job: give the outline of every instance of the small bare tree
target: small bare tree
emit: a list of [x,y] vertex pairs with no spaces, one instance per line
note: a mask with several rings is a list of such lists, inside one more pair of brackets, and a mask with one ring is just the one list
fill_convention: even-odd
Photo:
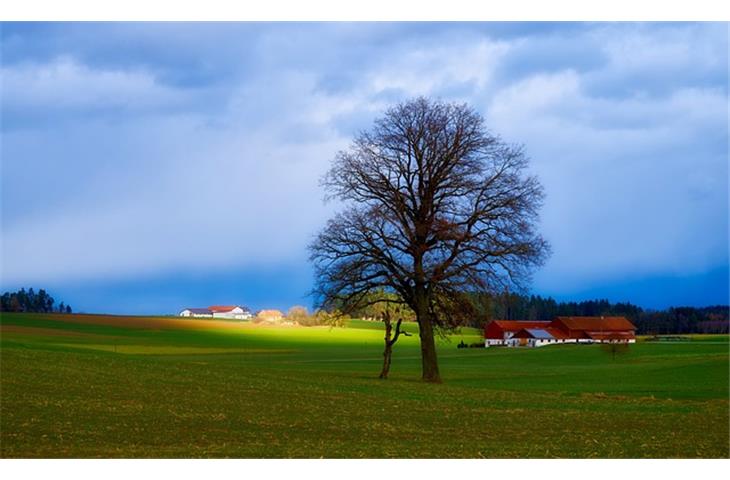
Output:
[[530,270],[543,262],[548,252],[548,244],[536,231],[538,211],[543,199],[542,188],[536,177],[525,174],[529,162],[521,147],[508,145],[487,130],[481,116],[468,106],[418,98],[390,108],[369,130],[358,135],[349,149],[338,153],[323,182],[329,196],[345,203],[346,209],[331,219],[309,247],[317,278],[315,292],[321,305],[333,304],[347,310],[348,305],[359,305],[369,292],[380,290],[395,294],[414,311],[419,327],[423,381],[440,382],[434,332],[455,327],[474,313],[469,293],[502,291],[508,285],[521,286],[529,279]]
[[611,355],[613,361],[615,361],[617,355],[623,355],[629,352],[630,348],[628,343],[615,339],[608,338],[608,343],[602,343],[601,346],[603,351]]
[[383,356],[384,357],[383,364],[379,378],[382,379],[387,379],[389,373],[392,360],[392,356],[393,346],[402,333],[405,336],[410,336],[410,334],[403,330],[401,328],[403,317],[397,316],[394,335],[393,332],[393,326],[392,322],[393,312],[385,308],[381,313],[381,318],[385,326],[385,338],[384,336],[385,346]]
[[403,321],[413,321],[415,318],[414,312],[397,295],[388,293],[382,291],[371,292],[363,298],[364,305],[358,309],[360,313],[370,317],[376,318],[382,321],[385,329],[384,342],[383,365],[379,378],[382,379],[387,379],[392,361],[393,346],[401,336],[410,336],[411,334],[401,329]]

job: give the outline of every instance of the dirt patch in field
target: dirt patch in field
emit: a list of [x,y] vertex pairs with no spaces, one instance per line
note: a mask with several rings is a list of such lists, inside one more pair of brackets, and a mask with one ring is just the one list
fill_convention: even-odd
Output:
[[67,323],[99,325],[156,330],[175,329],[234,329],[238,330],[250,328],[259,328],[262,326],[249,322],[237,322],[221,320],[212,320],[190,319],[179,317],[153,317],[131,316],[97,315],[85,314],[45,314],[42,319]]
[[124,344],[120,345],[108,344],[58,344],[67,347],[78,348],[111,352],[122,354],[147,355],[188,355],[211,354],[247,354],[251,355],[260,354],[283,354],[296,352],[296,350],[286,349],[257,349],[235,348],[209,347],[179,346],[149,345],[130,345]]
[[31,327],[12,325],[0,325],[0,334],[15,333],[39,336],[60,337],[74,337],[97,338],[117,338],[113,336],[103,335],[81,332],[77,332],[58,329],[48,328]]

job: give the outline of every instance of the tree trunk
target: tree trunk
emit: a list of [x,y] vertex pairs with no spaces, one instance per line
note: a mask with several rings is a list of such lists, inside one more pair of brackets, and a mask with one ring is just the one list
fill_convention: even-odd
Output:
[[392,353],[392,343],[386,342],[384,353],[384,358],[382,370],[379,376],[380,379],[387,379],[391,363]]
[[421,349],[422,365],[422,380],[427,382],[436,383],[441,383],[441,380],[438,367],[433,325],[431,320],[428,306],[428,302],[425,291],[417,288],[416,297],[416,307],[415,311],[419,328],[419,333]]
[[421,348],[422,364],[422,380],[427,382],[436,383],[441,383],[441,379],[439,373],[433,327],[430,319],[427,314],[425,319],[419,318],[419,332]]
[[384,359],[383,366],[381,372],[379,376],[380,379],[387,379],[390,367],[392,355],[392,344],[391,340],[392,326],[389,313],[385,313],[382,315],[385,326],[385,340]]

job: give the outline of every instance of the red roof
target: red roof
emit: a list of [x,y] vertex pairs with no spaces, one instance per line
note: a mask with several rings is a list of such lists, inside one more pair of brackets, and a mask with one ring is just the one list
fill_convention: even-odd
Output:
[[[600,332],[603,331],[633,331],[637,328],[624,317],[578,317],[573,316],[569,317],[557,317],[556,321],[561,323],[571,330],[583,330]],[[559,327],[559,325],[554,326]]]
[[545,328],[551,322],[545,321],[524,321],[520,320],[516,321],[504,320],[495,320],[490,323],[499,326],[502,330],[507,331],[516,331],[520,330],[524,328]]
[[561,330],[557,328],[553,327],[549,327],[544,329],[549,333],[556,339],[565,339],[569,338],[568,334]]
[[229,312],[234,309],[238,307],[234,305],[235,306],[211,306],[207,309],[213,312],[220,313]]
[[544,329],[551,323],[546,321],[524,321],[502,320],[493,320],[486,325],[484,332],[485,338],[492,339],[504,339],[507,332],[513,333],[525,328]]
[[[486,339],[503,339],[508,337],[507,332],[514,333],[526,329],[534,329],[543,330],[556,339],[592,339],[596,340],[613,339],[634,339],[635,326],[624,317],[558,317],[551,322],[538,321],[495,320],[487,324],[484,333]],[[522,332],[520,336],[533,335],[529,332]]]
[[540,328],[524,328],[515,333],[512,338],[532,338],[540,340],[552,340],[553,336],[547,330]]

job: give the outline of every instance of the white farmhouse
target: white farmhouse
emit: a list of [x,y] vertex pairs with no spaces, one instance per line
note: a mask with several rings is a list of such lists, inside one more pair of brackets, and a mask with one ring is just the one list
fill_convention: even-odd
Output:
[[186,308],[179,313],[179,316],[188,317],[219,318],[224,318],[244,320],[253,318],[249,308],[233,305],[235,306],[211,306],[207,308]]
[[208,308],[212,312],[212,316],[218,318],[252,319],[252,314],[247,308],[238,306],[212,306]]
[[179,316],[188,317],[213,317],[212,313],[209,309],[205,308],[187,308],[180,312]]

